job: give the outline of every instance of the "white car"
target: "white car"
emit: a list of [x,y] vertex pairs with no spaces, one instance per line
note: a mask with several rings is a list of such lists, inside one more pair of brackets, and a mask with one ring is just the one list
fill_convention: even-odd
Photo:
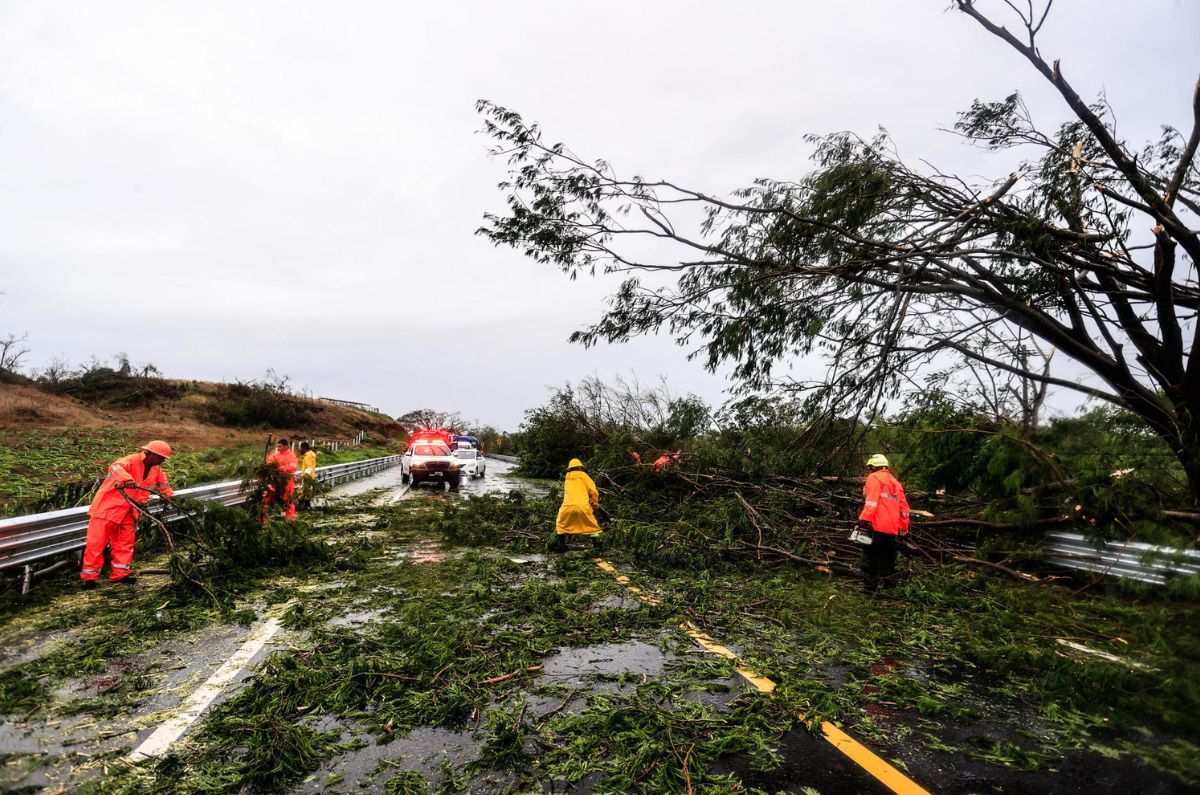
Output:
[[453,454],[456,460],[458,460],[461,466],[462,472],[472,478],[480,478],[484,477],[486,470],[486,459],[476,448],[458,448]]
[[447,446],[439,442],[426,442],[418,441],[405,452],[401,460],[401,478],[403,482],[411,482],[413,486],[428,481],[440,481],[448,483],[451,488],[457,489],[461,483],[462,466]]

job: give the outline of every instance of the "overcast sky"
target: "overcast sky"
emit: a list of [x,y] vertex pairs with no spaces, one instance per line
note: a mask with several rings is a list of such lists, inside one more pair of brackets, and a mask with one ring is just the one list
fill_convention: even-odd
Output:
[[[904,155],[968,174],[1002,175],[1003,164],[939,131],[976,97],[998,98],[1018,88],[1047,125],[1065,117],[1061,106],[1025,63],[942,0],[723,2],[252,2],[0,2],[0,332],[28,332],[35,367],[57,356],[76,362],[121,351],[178,378],[254,379],[271,367],[318,394],[374,403],[393,415],[417,407],[444,408],[509,429],[554,386],[593,374],[667,378],[673,390],[721,402],[724,384],[663,339],[586,351],[565,342],[570,332],[599,313],[612,282],[575,282],[473,235],[485,210],[500,208],[503,164],[489,158],[473,102],[484,97],[517,110],[586,158],[605,157],[623,173],[665,178],[724,195],[758,176],[797,177],[807,169],[804,133],[889,128]],[[1086,98],[1104,90],[1117,110],[1122,135],[1139,143],[1165,121],[1186,127],[1191,85],[1200,71],[1200,1],[1059,0],[1041,43]]]

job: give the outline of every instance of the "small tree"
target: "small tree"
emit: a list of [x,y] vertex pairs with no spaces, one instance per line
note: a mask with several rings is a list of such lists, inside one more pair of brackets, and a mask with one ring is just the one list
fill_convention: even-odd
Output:
[[31,352],[25,345],[28,339],[28,334],[18,335],[10,334],[4,337],[0,337],[0,372],[18,373],[20,368],[22,359]]
[[[485,128],[510,164],[506,215],[488,215],[480,232],[499,245],[512,246],[573,276],[602,270],[626,276],[601,319],[571,336],[586,345],[664,331],[698,351],[709,368],[732,362],[734,376],[748,387],[771,386],[774,366],[797,355],[822,354],[829,368],[821,382],[786,384],[793,389],[817,389],[830,409],[874,412],[899,392],[916,386],[918,373],[958,359],[1111,403],[1138,416],[1166,441],[1186,471],[1194,501],[1200,502],[1200,290],[1195,269],[1200,257],[1200,173],[1194,161],[1200,141],[1200,84],[1191,102],[1195,125],[1187,137],[1171,127],[1137,152],[1120,139],[1108,103],[1083,101],[1057,61],[1044,60],[1037,38],[1050,8],[994,0],[989,7],[1015,15],[1019,36],[966,0],[958,0],[954,8],[1021,56],[1056,89],[1074,118],[1053,131],[1036,128],[1018,93],[997,101],[976,101],[954,126],[966,140],[991,150],[1021,149],[1032,154],[1016,171],[993,180],[972,180],[905,163],[884,133],[868,140],[844,133],[812,138],[814,171],[796,182],[763,178],[726,200],[665,180],[620,177],[607,162],[584,160],[509,109],[481,100]],[[1052,367],[1015,351],[1019,333],[1056,353]],[[664,259],[638,245],[645,240],[673,246],[677,256]]]
[[76,376],[68,360],[61,357],[54,357],[49,364],[37,373],[37,381],[49,387],[57,387],[67,380]]
[[456,430],[465,425],[462,416],[456,412],[450,412],[431,409],[418,409],[405,413],[395,419],[410,435],[415,430],[444,428]]

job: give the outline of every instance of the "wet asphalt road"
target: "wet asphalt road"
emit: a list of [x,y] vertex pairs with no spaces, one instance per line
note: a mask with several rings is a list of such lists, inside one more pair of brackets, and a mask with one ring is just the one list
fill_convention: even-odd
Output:
[[[465,478],[456,494],[467,496],[478,496],[488,494],[503,494],[514,490],[536,495],[545,494],[544,486],[512,475],[517,465],[496,459],[488,459],[484,478]],[[411,493],[411,487],[401,481],[401,467],[395,467],[376,475],[337,486],[330,493],[329,498],[339,498],[359,495],[375,491],[381,492],[372,500],[375,505],[384,505],[404,499]],[[443,484],[434,482],[416,487],[423,492],[434,492],[445,489]]]
[[[72,791],[80,782],[94,778],[102,766],[94,757],[125,753],[162,721],[160,716],[175,708],[239,648],[248,630],[242,626],[221,626],[207,627],[194,636],[171,638],[129,659],[118,661],[104,675],[79,677],[63,685],[72,697],[96,695],[119,680],[124,671],[150,666],[164,672],[153,677],[157,694],[127,713],[110,716],[101,723],[88,713],[53,720],[31,715],[22,720],[0,715],[0,791],[21,790],[59,792]],[[336,499],[371,494],[373,505],[384,505],[406,499],[413,494],[410,484],[401,483],[401,470],[398,466],[375,475],[335,487],[325,499]],[[515,465],[490,458],[484,478],[464,480],[455,497],[514,491],[536,494],[545,492],[545,486],[512,476]],[[16,639],[0,650],[0,670],[40,657],[86,629],[76,628],[64,631],[17,633]],[[217,699],[218,703],[274,651],[295,640],[285,631],[264,646],[235,677],[230,688]],[[56,600],[56,606],[63,610],[104,599],[105,593],[71,592]],[[431,484],[418,487],[421,493],[438,493],[442,486]],[[49,764],[38,764],[36,758],[43,755]],[[153,574],[146,581],[156,582]]]

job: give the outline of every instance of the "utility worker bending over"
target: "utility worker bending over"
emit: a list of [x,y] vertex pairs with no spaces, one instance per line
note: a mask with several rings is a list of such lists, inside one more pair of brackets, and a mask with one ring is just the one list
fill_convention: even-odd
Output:
[[[136,536],[135,529],[141,514],[140,506],[144,506],[152,495],[145,489],[152,488],[169,497],[174,494],[160,465],[173,454],[170,445],[157,439],[148,443],[137,452],[119,459],[112,463],[89,508],[89,520],[80,576],[84,588],[95,588],[103,565],[105,546],[111,546],[111,581],[131,585],[137,581],[131,573]],[[132,505],[122,496],[122,492],[138,506]]]
[[269,486],[263,498],[262,520],[264,523],[273,506],[277,501],[282,500],[285,507],[285,518],[289,521],[294,521],[296,517],[295,492],[295,475],[298,469],[298,460],[291,448],[289,440],[285,437],[281,437],[278,442],[276,450],[266,456],[265,463],[270,464],[275,464],[286,479],[282,495],[276,495],[276,485]]
[[859,517],[859,527],[870,533],[871,543],[863,548],[862,569],[864,576],[864,588],[869,592],[875,592],[894,575],[899,536],[907,535],[910,523],[909,507],[903,487],[890,471],[888,459],[882,454],[874,454],[867,461],[868,473],[864,487],[864,505]]
[[580,459],[574,458],[570,461],[564,481],[563,492],[563,500],[557,515],[555,540],[552,550],[563,551],[566,547],[566,535],[575,535],[598,536],[602,531],[595,517],[594,509],[599,504],[599,492],[594,482],[586,472]]

